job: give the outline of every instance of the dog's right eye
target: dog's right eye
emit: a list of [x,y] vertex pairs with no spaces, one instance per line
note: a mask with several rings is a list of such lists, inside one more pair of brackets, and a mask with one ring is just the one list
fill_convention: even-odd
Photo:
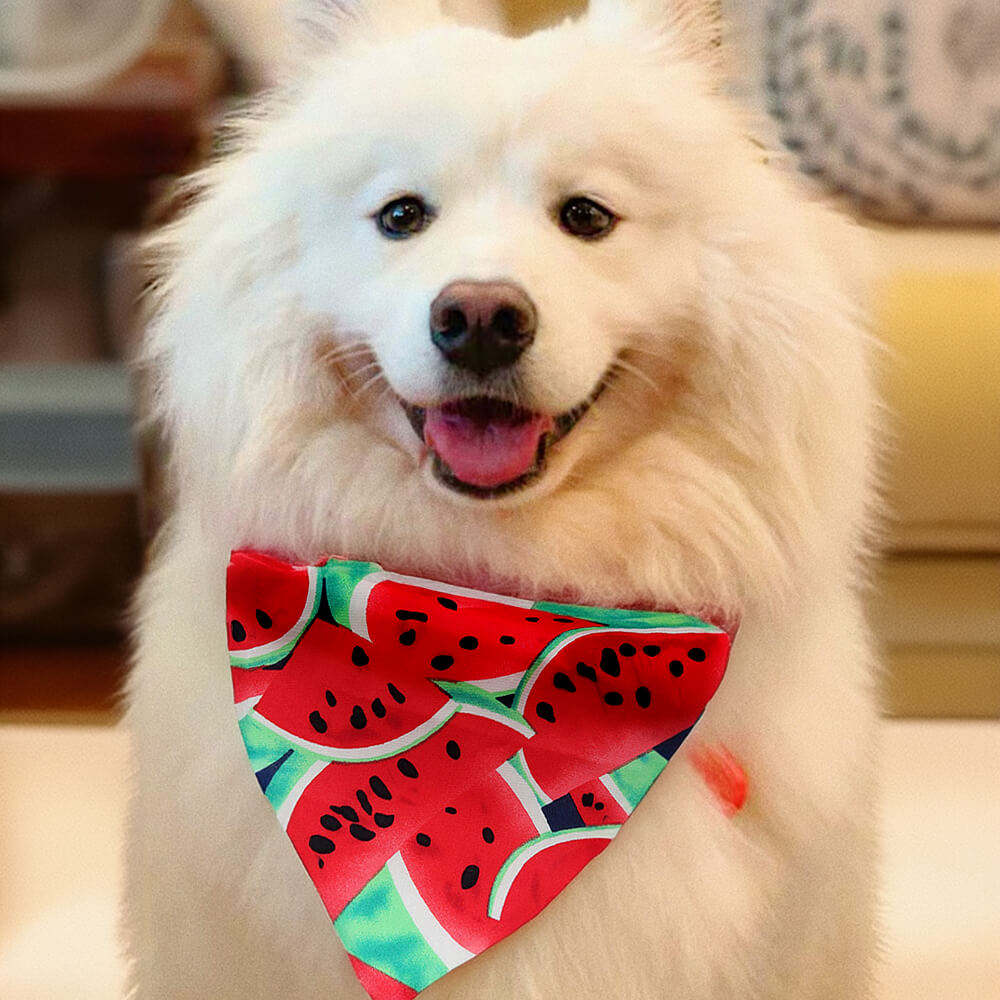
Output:
[[383,235],[392,239],[403,239],[420,232],[432,221],[432,213],[422,199],[411,194],[390,201],[377,212],[375,217],[377,226]]

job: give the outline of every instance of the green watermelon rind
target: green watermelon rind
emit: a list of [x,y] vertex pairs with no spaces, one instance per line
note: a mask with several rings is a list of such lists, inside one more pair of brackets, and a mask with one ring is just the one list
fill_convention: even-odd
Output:
[[653,612],[582,605],[565,604],[546,601],[538,601],[531,605],[533,609],[560,616],[581,618],[609,627],[626,629],[635,628],[672,628],[682,630],[718,631],[717,627],[696,617],[676,612],[657,611]]
[[620,823],[605,825],[570,829],[544,833],[526,842],[510,854],[498,872],[491,890],[487,911],[489,918],[500,920],[507,897],[517,877],[526,864],[540,853],[559,844],[588,839],[614,839],[621,827]]
[[304,777],[316,767],[317,763],[327,764],[314,754],[303,749],[290,746],[281,736],[262,724],[252,711],[239,719],[239,728],[252,769],[256,773],[269,766],[292,750],[292,754],[269,781],[264,794],[277,813],[281,809],[289,795],[293,793]]
[[[630,814],[645,796],[655,781],[667,766],[668,760],[652,749],[601,777],[602,781],[626,812]],[[608,784],[609,780],[617,788],[621,799]]]
[[424,989],[437,979],[475,956],[451,937],[429,908],[414,885],[400,853],[396,852],[340,913],[333,924],[348,952],[373,967],[418,991]]
[[504,705],[491,693],[472,683],[435,680],[432,682],[454,701],[458,703],[462,712],[492,719],[510,727],[529,739],[535,735],[535,731],[522,714]]
[[282,635],[266,643],[243,650],[230,650],[229,656],[231,665],[236,668],[249,669],[278,662],[286,657],[294,648],[318,612],[322,598],[321,576],[319,566],[304,566],[308,573],[309,587],[301,614],[295,624]]
[[290,747],[306,751],[325,761],[340,763],[366,763],[387,759],[406,752],[427,739],[444,726],[462,708],[456,701],[449,701],[444,704],[428,719],[404,733],[387,741],[358,747],[335,747],[314,742],[298,736],[286,730],[255,710],[251,713],[257,722],[273,732]]
[[[321,569],[325,581],[327,607],[334,620],[339,624],[351,628],[351,606],[359,587],[365,587],[371,578],[384,576],[382,568],[378,563],[345,560],[331,557]],[[365,633],[356,633],[368,638]]]
[[346,906],[334,921],[334,928],[348,952],[368,965],[418,991],[425,988],[449,971],[448,967],[433,950],[407,909],[387,867],[383,866],[379,871]]
[[[662,635],[669,636],[680,634],[689,634],[693,630],[686,626],[664,626],[645,628],[636,628],[616,627],[611,634],[606,628],[602,626],[570,630],[553,639],[542,651],[525,672],[515,694],[514,709],[523,714],[532,688],[551,661],[564,648],[580,638],[591,635],[601,635],[608,636],[610,640],[617,640],[619,636],[632,635],[641,635],[646,638]],[[723,630],[693,618],[700,623],[697,631],[708,633],[723,634]]]
[[534,778],[524,757],[523,748],[517,751],[507,762],[536,800],[539,806],[548,805],[552,800],[551,796],[547,795]]

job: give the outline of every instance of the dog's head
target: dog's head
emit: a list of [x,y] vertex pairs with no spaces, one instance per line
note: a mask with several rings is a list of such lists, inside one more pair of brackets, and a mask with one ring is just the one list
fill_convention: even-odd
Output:
[[577,567],[649,560],[632,588],[659,590],[667,564],[685,560],[686,587],[717,596],[786,569],[834,517],[856,522],[867,402],[858,332],[826,251],[828,218],[797,200],[766,166],[739,118],[720,97],[704,35],[690,25],[686,3],[664,14],[661,0],[598,0],[585,17],[518,39],[447,22],[433,4],[406,0],[313,0],[308,43],[294,77],[241,121],[230,155],[200,176],[196,206],[160,240],[171,261],[150,345],[162,373],[161,397],[177,441],[182,503],[194,504],[240,542],[312,554],[330,550],[415,564],[505,564],[532,545],[532,571],[570,585]]

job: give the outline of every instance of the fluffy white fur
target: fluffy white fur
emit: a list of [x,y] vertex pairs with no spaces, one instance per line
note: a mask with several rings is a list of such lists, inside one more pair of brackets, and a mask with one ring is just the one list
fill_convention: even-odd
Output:
[[[136,757],[126,913],[132,996],[141,1000],[363,997],[317,895],[250,774],[233,716],[225,634],[224,577],[229,549],[249,545],[308,560],[333,552],[488,589],[606,604],[718,609],[742,618],[729,673],[692,740],[725,743],[745,765],[751,793],[745,810],[728,820],[682,750],[614,843],[536,921],[425,991],[427,997],[738,1000],[869,997],[874,933],[875,679],[860,603],[871,489],[872,399],[864,333],[843,268],[856,255],[848,228],[766,165],[698,58],[699,36],[653,1],[598,0],[587,17],[517,40],[445,22],[430,2],[319,3],[324,46],[308,45],[295,75],[236,128],[230,154],[194,180],[195,204],[156,243],[162,267],[148,357],[172,448],[176,506],[138,600],[138,648],[127,708]],[[428,404],[442,399],[445,363],[427,337],[429,304],[445,284],[461,278],[516,280],[536,301],[539,334],[521,364],[523,402],[551,414],[571,409],[612,371],[608,391],[555,451],[542,479],[503,501],[463,499],[436,482],[397,398]],[[562,199],[578,192],[598,198],[623,218],[610,238],[588,243],[565,234],[552,217]],[[440,209],[428,230],[398,243],[381,237],[370,216],[390,198],[412,190]]]

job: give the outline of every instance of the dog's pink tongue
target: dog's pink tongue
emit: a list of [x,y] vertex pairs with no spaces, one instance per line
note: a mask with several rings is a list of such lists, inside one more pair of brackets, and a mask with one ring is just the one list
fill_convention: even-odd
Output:
[[554,427],[552,417],[534,413],[518,420],[494,419],[476,419],[453,408],[427,408],[424,430],[425,440],[459,480],[479,488],[493,488],[515,480],[529,472],[535,464],[540,438]]

